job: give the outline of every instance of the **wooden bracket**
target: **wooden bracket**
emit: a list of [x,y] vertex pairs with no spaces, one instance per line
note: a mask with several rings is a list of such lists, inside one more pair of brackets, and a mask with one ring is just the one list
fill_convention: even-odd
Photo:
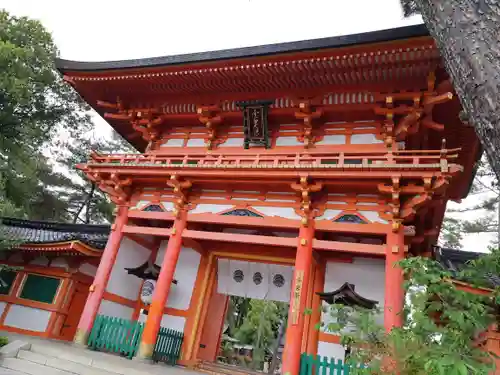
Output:
[[[445,103],[449,101],[453,98],[453,94],[449,91],[442,92],[436,91],[435,84],[435,72],[430,72],[427,80],[428,84],[427,90],[423,93],[418,91],[412,92],[380,94],[375,95],[374,100],[379,104],[374,107],[375,114],[384,116],[384,122],[381,131],[385,143],[387,147],[391,147],[395,141],[404,141],[409,134],[415,134],[421,126],[437,131],[444,131],[444,125],[438,123],[433,120],[433,110],[435,105]],[[412,105],[407,104],[411,101]]]
[[299,182],[300,183],[292,183],[291,188],[300,194],[301,198],[301,212],[302,218],[301,222],[306,228],[308,225],[312,210],[311,193],[317,192],[321,190],[324,184],[317,182],[310,184],[307,176],[301,176]]
[[97,105],[110,110],[114,110],[114,112],[104,112],[104,118],[129,121],[131,124],[133,129],[137,131],[144,140],[148,141],[148,151],[151,147],[153,142],[157,141],[160,137],[160,132],[158,128],[165,120],[165,116],[161,109],[157,108],[148,108],[144,109],[132,108],[127,109],[122,101],[118,97],[114,103],[103,101],[97,101]]
[[131,178],[120,179],[119,174],[113,173],[106,179],[103,174],[97,172],[93,173],[86,172],[87,177],[97,185],[101,190],[109,195],[112,202],[118,205],[122,205],[127,202],[131,192],[130,189],[132,182]]
[[207,128],[208,134],[206,142],[207,149],[210,150],[215,146],[216,134],[216,127],[222,122],[222,118],[220,114],[220,106],[199,106],[197,109],[198,118],[201,123]]
[[313,127],[313,120],[319,118],[322,114],[322,110],[314,108],[311,101],[303,99],[298,102],[298,109],[295,113],[295,117],[303,121],[303,134],[299,138],[304,144],[306,148],[310,148],[315,142],[315,138],[312,133]]
[[184,209],[187,202],[187,198],[188,192],[192,185],[191,181],[186,180],[182,181],[179,180],[178,176],[174,174],[170,178],[167,183],[168,186],[173,187],[174,197],[175,197],[174,206],[174,215],[179,219],[180,212]]

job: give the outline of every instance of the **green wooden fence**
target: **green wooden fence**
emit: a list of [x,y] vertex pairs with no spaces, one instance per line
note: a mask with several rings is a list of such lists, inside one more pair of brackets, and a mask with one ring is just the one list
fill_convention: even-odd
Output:
[[164,362],[171,365],[175,365],[179,359],[180,353],[181,348],[184,336],[182,332],[177,331],[170,329],[162,327],[159,332],[153,353],[153,361],[158,362]]
[[88,343],[89,348],[96,350],[100,350],[118,353],[130,359],[136,354],[139,344],[144,324],[136,321],[102,315],[97,315],[91,332],[89,336]]
[[[309,355],[304,352],[301,356],[300,367],[300,375],[349,375],[353,366],[345,363],[341,360],[336,360],[332,358]],[[359,365],[358,368],[364,368],[364,365]]]

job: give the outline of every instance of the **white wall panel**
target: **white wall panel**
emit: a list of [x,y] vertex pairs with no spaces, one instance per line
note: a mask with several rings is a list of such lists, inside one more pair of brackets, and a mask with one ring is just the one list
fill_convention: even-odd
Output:
[[[174,274],[174,279],[177,280],[177,284],[172,284],[166,305],[168,307],[174,308],[182,310],[187,310],[189,307],[194,287],[201,258],[201,254],[190,248],[182,247]],[[157,264],[161,266],[165,252],[167,241],[163,241],[162,246],[157,257]]]
[[83,263],[79,268],[79,271],[84,274],[90,276],[95,277],[97,271],[97,267],[93,265],[87,263]]
[[49,260],[47,257],[43,256],[39,257],[38,257],[32,260],[29,264],[34,265],[44,266],[48,266],[49,262]]
[[20,305],[12,305],[9,310],[5,319],[4,324],[6,326],[14,327],[27,330],[39,332],[45,332],[47,328],[52,312],[45,310],[38,309],[24,306]]
[[339,344],[320,341],[318,344],[318,356],[331,358],[335,358],[335,360],[340,360],[344,361],[345,357],[345,351],[342,345]]
[[[328,262],[326,267],[324,291],[329,292],[336,290],[346,282],[348,282],[355,285],[355,291],[362,296],[369,299],[378,301],[378,308],[383,310],[385,291],[385,261],[382,259],[377,259],[357,257],[353,259],[353,263],[344,263]],[[322,320],[325,324],[332,321],[333,317],[327,313],[323,313]],[[379,317],[379,323],[383,323],[383,317]]]
[[346,144],[346,136],[344,135],[325,135],[321,141],[316,142],[316,145],[337,145]]
[[185,322],[186,324],[186,319],[185,317],[175,316],[165,314],[162,318],[161,323],[161,327],[163,327],[173,329],[177,331],[184,332]]
[[2,314],[7,304],[6,302],[0,302],[0,315]]
[[66,268],[70,267],[69,266],[66,260],[67,259],[61,258],[56,258],[52,260],[50,264],[51,267]]
[[98,313],[102,315],[127,319],[131,319],[134,311],[134,309],[128,306],[126,306],[110,301],[102,300]]
[[189,212],[191,213],[189,214],[206,213],[218,213],[229,209],[235,206],[231,205],[227,205],[207,204],[197,204],[195,208]]
[[142,280],[134,275],[129,275],[125,269],[136,267],[147,261],[150,255],[151,251],[145,248],[127,237],[123,237],[119,251],[108,282],[106,289],[109,292],[132,300],[136,300],[138,296],[139,290],[142,284]]

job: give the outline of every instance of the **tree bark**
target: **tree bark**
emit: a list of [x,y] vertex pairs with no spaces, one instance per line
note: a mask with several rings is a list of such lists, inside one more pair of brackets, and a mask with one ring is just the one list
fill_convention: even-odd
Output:
[[500,29],[500,3],[496,0],[416,0],[415,2],[431,35],[435,40],[443,58],[446,67],[463,107],[469,123],[474,126],[476,132],[486,152],[488,160],[497,177],[500,181]]

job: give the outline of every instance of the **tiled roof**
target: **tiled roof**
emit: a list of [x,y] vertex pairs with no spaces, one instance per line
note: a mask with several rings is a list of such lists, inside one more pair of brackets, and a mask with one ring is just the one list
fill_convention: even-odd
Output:
[[[466,263],[476,259],[485,254],[483,253],[459,250],[452,249],[435,246],[433,249],[434,258],[442,264],[444,268],[454,273],[460,271]],[[500,275],[486,274],[485,277],[488,282],[494,287],[500,286]]]
[[0,239],[10,240],[27,244],[51,244],[72,241],[79,241],[96,249],[104,249],[107,241],[110,230],[110,225],[99,225],[73,224],[53,222],[37,221],[9,218],[0,218]]
[[56,59],[56,66],[61,72],[70,71],[93,71],[115,69],[127,69],[177,65],[222,60],[254,57],[306,51],[310,51],[359,45],[427,36],[428,31],[424,24],[420,24],[384,30],[375,31],[357,34],[332,37],[317,39],[240,48],[206,52],[150,58],[128,60],[97,62],[82,62]]

